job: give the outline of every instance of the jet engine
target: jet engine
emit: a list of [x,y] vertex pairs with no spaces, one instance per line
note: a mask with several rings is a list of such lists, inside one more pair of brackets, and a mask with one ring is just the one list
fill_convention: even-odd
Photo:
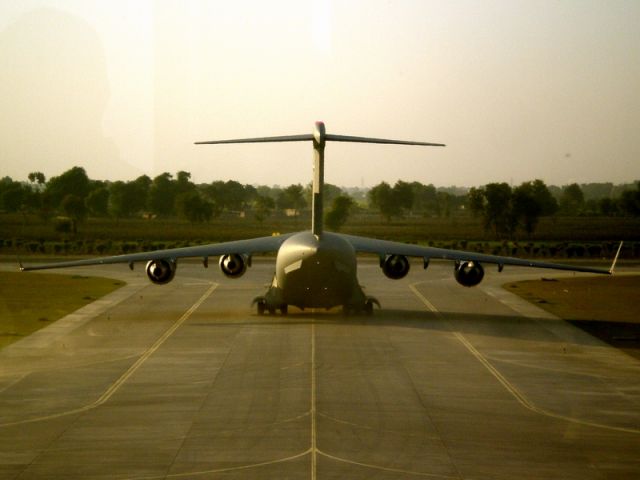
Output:
[[410,264],[406,256],[402,255],[388,255],[381,263],[381,267],[384,273],[388,278],[396,280],[405,277],[408,273],[410,268]]
[[238,278],[245,273],[249,262],[249,258],[247,255],[235,254],[227,254],[221,256],[219,262],[220,269],[225,276],[232,278]]
[[156,260],[150,260],[146,266],[146,272],[149,279],[152,283],[161,285],[170,282],[174,277],[177,265],[175,260],[171,259],[160,259]]
[[484,270],[480,263],[471,261],[463,261],[461,262],[456,262],[454,269],[454,275],[457,282],[466,287],[472,287],[478,285],[482,280],[484,276]]

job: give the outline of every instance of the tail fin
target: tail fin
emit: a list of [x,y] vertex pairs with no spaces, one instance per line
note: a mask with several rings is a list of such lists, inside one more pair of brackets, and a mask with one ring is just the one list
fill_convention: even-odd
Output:
[[427,146],[445,146],[444,144],[396,140],[327,134],[323,122],[316,122],[312,134],[269,137],[262,137],[239,139],[196,142],[197,145],[206,144],[260,143],[280,142],[313,141],[314,155],[314,172],[312,190],[313,194],[312,203],[312,233],[319,237],[323,231],[323,197],[324,175],[324,148],[327,141],[383,144]]

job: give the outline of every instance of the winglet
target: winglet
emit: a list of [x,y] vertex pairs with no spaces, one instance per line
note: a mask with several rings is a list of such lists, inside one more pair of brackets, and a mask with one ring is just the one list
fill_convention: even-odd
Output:
[[618,249],[613,261],[610,270],[609,268],[609,272],[612,276],[614,273],[615,267],[620,253],[623,245],[623,241],[621,241],[619,245]]

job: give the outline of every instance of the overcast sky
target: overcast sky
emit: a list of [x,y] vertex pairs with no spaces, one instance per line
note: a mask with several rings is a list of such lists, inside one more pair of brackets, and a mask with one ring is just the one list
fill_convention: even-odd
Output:
[[326,151],[326,180],[341,186],[368,186],[400,179],[427,183],[470,186],[499,181],[518,183],[539,178],[551,184],[609,181],[620,183],[640,179],[640,1],[591,0],[363,1],[177,1],[0,0],[0,175],[24,180],[31,171],[43,171],[48,178],[80,164],[93,179],[132,179],[143,173],[153,176],[163,172],[190,171],[195,182],[235,179],[243,183],[275,184],[308,183],[311,178],[312,145],[304,143],[259,145],[195,146],[193,141],[258,136],[310,133],[315,120],[325,120],[327,132],[446,143],[447,148],[328,144]]

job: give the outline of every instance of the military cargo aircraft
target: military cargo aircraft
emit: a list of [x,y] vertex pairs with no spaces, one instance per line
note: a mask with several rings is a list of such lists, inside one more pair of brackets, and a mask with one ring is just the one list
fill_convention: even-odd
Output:
[[400,279],[406,276],[410,268],[408,257],[422,258],[425,270],[431,259],[451,260],[454,264],[453,275],[460,285],[470,287],[478,285],[484,277],[483,264],[495,264],[500,272],[505,265],[532,267],[580,272],[612,274],[617,255],[610,270],[527,260],[511,257],[481,254],[450,249],[435,248],[336,233],[325,232],[323,226],[324,149],[327,141],[444,147],[442,144],[327,134],[323,122],[316,122],[312,134],[199,142],[195,144],[217,144],[312,141],[314,151],[314,165],[312,209],[312,223],[310,231],[213,244],[29,266],[20,265],[21,271],[121,263],[129,264],[132,269],[135,262],[146,262],[146,273],[150,281],[159,285],[169,283],[175,276],[178,260],[191,257],[202,258],[204,266],[208,266],[208,257],[219,256],[219,267],[225,276],[236,279],[246,273],[253,254],[276,252],[275,272],[272,282],[265,295],[253,300],[259,314],[280,312],[286,314],[290,305],[300,308],[330,308],[340,306],[348,313],[372,313],[374,304],[380,306],[376,298],[366,296],[357,278],[357,253],[378,254],[382,271],[389,279]]

